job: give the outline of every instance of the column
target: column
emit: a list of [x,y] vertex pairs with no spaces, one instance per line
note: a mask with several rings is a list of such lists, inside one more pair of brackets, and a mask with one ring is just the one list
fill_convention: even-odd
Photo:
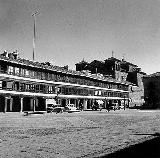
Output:
[[5,102],[4,113],[7,112],[7,103],[8,97],[5,97]]
[[20,112],[24,111],[23,110],[23,97],[20,97]]
[[87,110],[87,101],[88,100],[84,99],[83,104],[83,110]]
[[127,105],[128,109],[130,106],[130,101],[128,97]]
[[48,99],[44,97],[45,107],[46,112],[47,110],[47,104],[46,99]]
[[13,98],[10,98],[10,111],[12,111],[13,103]]
[[36,98],[33,98],[33,112],[37,111],[36,110]]
[[70,99],[68,99],[68,104],[70,107]]
[[106,110],[106,101],[107,103],[106,99],[102,100],[104,101],[104,107]]
[[126,106],[125,103],[126,105],[126,100],[124,96],[124,111],[126,107]]
[[35,98],[31,98],[30,101],[30,110],[34,109],[33,110],[34,113],[35,111]]
[[80,100],[78,98],[77,100],[77,108],[80,109],[79,103],[80,105]]
[[92,99],[89,99],[89,107],[91,110],[92,106]]
[[65,99],[65,105],[63,106],[67,106],[67,99]]

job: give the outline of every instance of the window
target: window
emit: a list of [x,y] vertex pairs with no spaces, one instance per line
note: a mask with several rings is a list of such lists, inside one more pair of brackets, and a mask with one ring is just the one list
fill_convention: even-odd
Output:
[[42,93],[46,93],[46,89],[45,85],[40,85],[40,92]]
[[2,89],[2,81],[0,81],[0,89]]
[[42,77],[43,81],[45,78],[45,74],[46,73],[42,72]]
[[40,85],[36,85],[36,92],[39,92],[40,88]]
[[21,68],[20,71],[21,76],[25,76],[25,69]]
[[48,73],[45,73],[45,80],[48,80]]
[[48,80],[52,80],[52,74],[50,73],[48,73]]
[[53,93],[53,87],[52,86],[48,86],[48,91],[49,93]]
[[26,91],[30,91],[30,84],[26,84]]
[[35,85],[31,84],[30,87],[31,91],[34,92],[35,92]]
[[2,81],[2,89],[6,89],[7,84],[6,81]]
[[106,90],[104,93],[105,98],[106,97],[108,96],[108,92]]
[[13,82],[14,81],[7,81],[7,88],[8,90],[12,90]]
[[29,70],[26,69],[25,74],[26,72],[26,76],[29,76]]
[[62,87],[61,89],[61,93],[64,94],[65,94],[65,87]]
[[34,78],[38,78],[38,72],[36,71],[34,71]]
[[16,67],[15,68],[15,74],[18,75],[20,74],[20,68]]
[[25,83],[20,83],[20,89],[21,91],[25,91]]
[[41,72],[39,70],[37,73],[37,78],[40,79],[41,79]]
[[8,69],[8,74],[14,74],[14,68],[11,66],[9,66]]
[[34,71],[30,70],[30,77],[34,77]]
[[0,72],[5,73],[7,72],[7,65],[3,64],[4,65],[0,65]]
[[14,85],[14,90],[18,91],[19,89],[19,82],[15,82]]

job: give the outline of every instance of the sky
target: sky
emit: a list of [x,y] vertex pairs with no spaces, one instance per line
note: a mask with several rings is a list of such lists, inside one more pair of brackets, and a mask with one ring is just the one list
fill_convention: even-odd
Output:
[[41,62],[49,61],[54,65],[60,66],[69,65],[69,69],[75,70],[75,64],[83,60],[90,62],[94,60],[99,60],[103,61],[112,56],[112,51],[114,52],[113,56],[119,59],[125,58],[125,60],[137,65],[145,72],[149,74],[160,71],[160,0],[0,0],[0,50],[3,54],[4,49],[10,52],[12,52],[17,49],[20,57],[32,60],[33,52],[33,22],[34,22],[32,14],[37,11],[41,14],[36,16],[36,27],[35,60]]

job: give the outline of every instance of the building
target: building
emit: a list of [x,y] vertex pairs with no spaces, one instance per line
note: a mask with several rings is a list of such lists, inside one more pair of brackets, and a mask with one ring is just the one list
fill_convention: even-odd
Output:
[[[92,73],[100,73],[104,75],[105,76],[111,77],[117,81],[122,82],[126,82],[126,81],[131,83],[129,86],[129,90],[130,106],[141,105],[144,103],[144,89],[142,79],[145,74],[146,76],[146,73],[142,72],[140,68],[138,66],[123,59],[122,60],[112,57],[103,61],[99,61],[95,60],[90,63],[84,61],[76,64],[76,70],[80,71],[87,70],[91,72]],[[84,68],[84,62],[85,64],[85,70]],[[81,66],[82,64],[83,66]]]
[[147,75],[143,77],[144,89],[144,99],[145,101],[144,108],[148,108],[155,109],[160,108],[160,72],[157,72],[150,75]]
[[25,59],[19,58],[17,52],[11,53],[4,52],[4,53],[0,55],[0,112],[7,112],[38,111],[46,111],[48,104],[56,104],[61,106],[72,105],[78,108],[82,105],[84,110],[90,109],[94,101],[103,101],[105,106],[108,102],[113,103],[117,103],[120,105],[129,105],[129,82],[123,81],[119,81],[110,77],[106,77],[100,74],[92,74],[86,71],[82,72],[71,70],[69,70],[67,66],[64,67],[54,66],[48,62],[44,63],[36,62]]

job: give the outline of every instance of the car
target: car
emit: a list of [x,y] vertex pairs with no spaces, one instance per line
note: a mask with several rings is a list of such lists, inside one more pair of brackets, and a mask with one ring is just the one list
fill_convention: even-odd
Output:
[[59,113],[66,112],[70,113],[73,112],[77,112],[81,111],[79,110],[73,105],[68,105],[64,107],[60,106],[61,105],[55,106],[51,105],[47,107],[47,113],[51,113],[54,112]]
[[64,107],[57,107],[53,108],[52,112],[61,113],[64,111]]
[[81,111],[74,106],[68,106],[70,105],[64,107],[64,111],[69,112],[67,113],[75,112],[79,112]]
[[[56,104],[58,105],[48,104],[47,109],[47,113],[55,112],[62,111],[64,107],[60,107],[60,105]],[[60,109],[61,109],[61,110],[60,111]]]
[[47,113],[51,113],[53,111],[54,107],[47,107]]

